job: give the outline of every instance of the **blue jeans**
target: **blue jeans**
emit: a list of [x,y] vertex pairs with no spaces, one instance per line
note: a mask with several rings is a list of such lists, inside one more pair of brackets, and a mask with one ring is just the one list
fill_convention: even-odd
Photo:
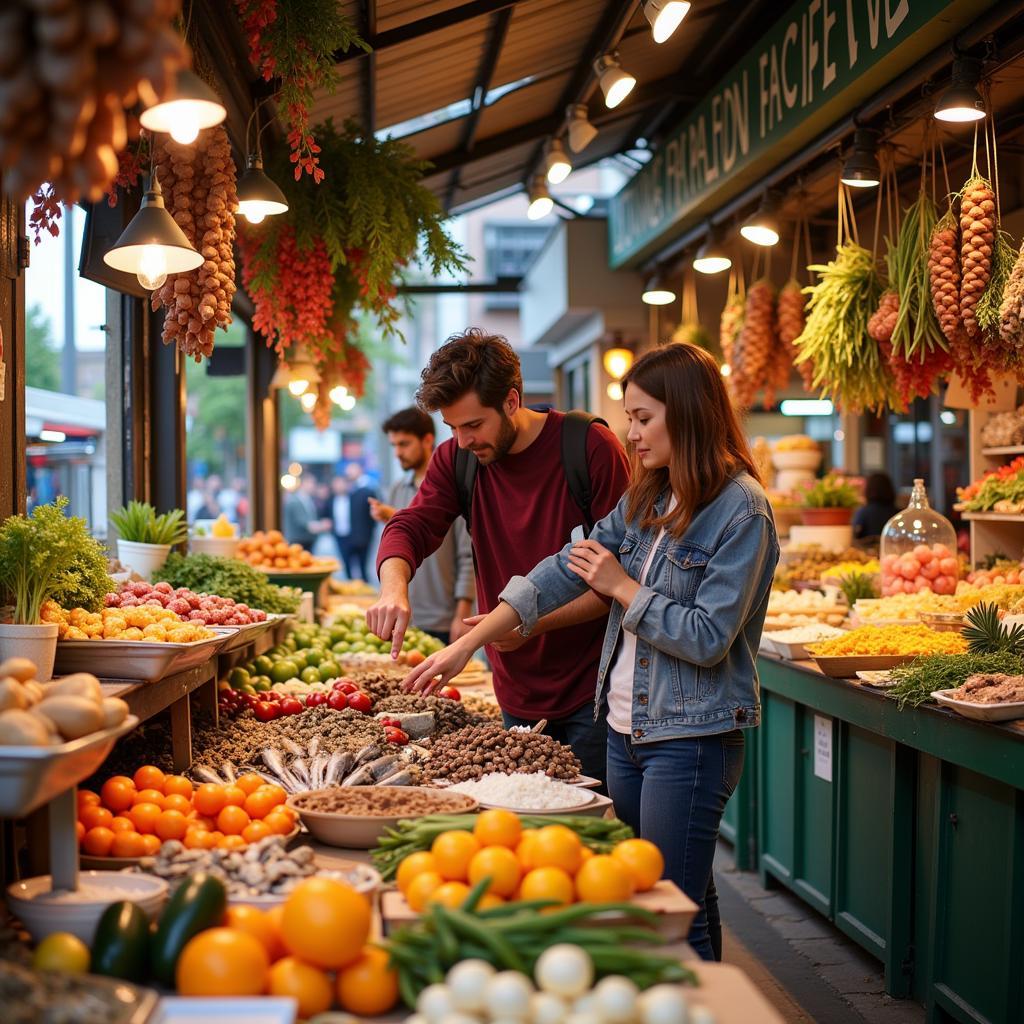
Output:
[[713,876],[713,861],[723,811],[742,774],[745,746],[742,730],[704,737],[684,738],[634,745],[629,737],[609,729],[607,752],[608,785],[617,816],[631,826],[637,835],[658,845],[666,861],[665,876],[677,884],[699,907],[687,940],[703,960],[721,960],[722,944],[718,899]]
[[[607,795],[606,778],[607,747],[609,731],[606,722],[606,713],[604,709],[595,723],[593,715],[593,704],[589,702],[581,708],[565,717],[557,719],[548,719],[544,734],[559,742],[569,746],[581,762],[581,774],[602,780],[598,792]],[[505,728],[513,726],[533,726],[536,720],[520,719],[501,711]]]

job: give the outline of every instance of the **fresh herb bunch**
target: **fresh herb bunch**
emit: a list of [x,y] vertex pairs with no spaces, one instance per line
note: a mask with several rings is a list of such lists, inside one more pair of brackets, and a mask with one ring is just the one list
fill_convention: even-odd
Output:
[[847,601],[851,609],[859,599],[873,599],[879,596],[877,584],[873,575],[861,572],[851,572],[841,578],[840,589]]
[[[417,819],[399,821],[396,828],[388,828],[378,841],[378,846],[370,853],[374,866],[386,881],[393,879],[401,861],[414,852],[429,850],[435,838],[444,832],[452,830],[472,831],[477,819],[476,814],[432,814]],[[610,853],[616,844],[635,835],[630,827],[617,818],[601,819],[585,816],[559,815],[521,815],[520,820],[524,829],[540,828],[550,824],[560,824],[577,833],[582,843],[596,853]]]
[[18,624],[39,624],[43,602],[52,598],[66,607],[81,606],[93,611],[102,606],[104,594],[113,589],[113,583],[106,571],[107,560],[104,549],[89,533],[85,519],[65,515],[69,499],[60,496],[54,504],[37,506],[29,516],[19,515],[9,517],[0,527],[0,585],[7,601],[14,605],[14,622]]
[[163,567],[154,574],[153,582],[165,581],[176,587],[186,587],[197,593],[215,594],[269,613],[294,613],[299,603],[299,592],[292,588],[283,588],[270,584],[263,574],[240,559],[218,557],[205,554],[184,555],[172,553]]
[[854,508],[862,504],[861,494],[855,485],[835,473],[829,473],[804,492],[803,497],[803,506],[810,508]]
[[[659,983],[698,983],[693,971],[677,959],[643,947],[662,946],[666,940],[656,932],[657,914],[630,903],[578,904],[560,909],[552,900],[521,901],[479,911],[477,905],[492,880],[484,878],[471,889],[461,907],[451,909],[435,904],[415,922],[399,929],[383,944],[398,975],[400,995],[410,1008],[415,1006],[418,995],[427,985],[443,982],[447,969],[466,958],[481,958],[501,969],[532,975],[537,960],[545,950],[559,943],[573,943],[588,952],[598,976],[617,974],[631,978],[641,990]],[[620,924],[601,919],[610,913],[626,917],[627,923]]]
[[1010,675],[1024,674],[1024,660],[1018,655],[1006,650],[995,653],[980,654],[971,652],[958,655],[932,655],[920,657],[906,665],[893,670],[891,675],[895,685],[887,692],[897,700],[900,711],[907,706],[917,707],[931,700],[931,692],[938,690],[953,689],[963,684],[969,676],[980,673],[1004,673]]
[[155,508],[148,503],[132,500],[126,506],[110,515],[110,519],[122,540],[139,543],[173,545],[184,542],[188,535],[188,529],[183,510],[177,509],[158,515]]
[[895,353],[908,359],[914,355],[919,360],[927,353],[938,348],[945,350],[949,347],[940,328],[930,295],[930,278],[928,265],[929,243],[937,221],[937,212],[934,200],[923,190],[914,204],[907,209],[895,244],[890,239],[887,259],[889,271],[889,285],[899,295],[899,309],[891,340],[892,349]]
[[1016,655],[1024,655],[1024,626],[1015,625],[1008,629],[1000,622],[997,605],[993,603],[982,603],[970,609],[966,615],[967,626],[963,629],[963,636],[968,642],[969,651],[978,654],[990,654],[1006,652]]

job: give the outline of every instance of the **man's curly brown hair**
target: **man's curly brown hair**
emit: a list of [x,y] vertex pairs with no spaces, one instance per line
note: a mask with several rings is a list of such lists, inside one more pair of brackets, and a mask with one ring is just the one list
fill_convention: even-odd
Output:
[[504,336],[487,334],[478,328],[469,328],[464,333],[452,335],[431,357],[427,367],[423,370],[417,396],[418,405],[429,413],[450,405],[472,390],[476,393],[482,405],[500,410],[510,390],[515,390],[522,400],[523,384],[519,357]]

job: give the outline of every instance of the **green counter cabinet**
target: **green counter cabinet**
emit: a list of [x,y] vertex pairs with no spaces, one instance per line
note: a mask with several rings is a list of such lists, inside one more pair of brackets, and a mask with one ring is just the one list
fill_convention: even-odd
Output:
[[736,867],[740,870],[757,871],[757,827],[756,818],[757,796],[757,748],[760,729],[747,729],[744,734],[746,743],[743,773],[736,789],[728,802],[721,823],[720,834],[732,845]]
[[754,785],[757,864],[766,885],[781,884],[794,892],[884,963],[887,992],[896,997],[912,996],[927,1007],[929,1023],[1000,1024],[1024,1021],[1024,732],[972,722],[933,708],[898,711],[895,702],[879,694],[773,658],[760,658],[763,718],[757,737]]

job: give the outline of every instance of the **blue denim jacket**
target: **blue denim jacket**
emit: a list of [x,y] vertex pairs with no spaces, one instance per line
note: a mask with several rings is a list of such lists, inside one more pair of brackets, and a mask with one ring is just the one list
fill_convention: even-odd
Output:
[[[760,724],[759,688],[755,662],[779,550],[773,517],[762,487],[745,471],[732,478],[713,501],[699,509],[681,540],[666,536],[649,569],[646,582],[627,609],[612,602],[596,685],[595,718],[602,704],[607,677],[619,643],[620,628],[637,636],[632,715],[632,739],[636,743],[714,734]],[[569,544],[537,565],[527,577],[515,576],[500,595],[519,615],[528,630],[540,618],[585,593],[588,585],[568,568]],[[589,537],[617,554],[625,571],[636,580],[659,532],[625,520],[625,496],[613,511],[595,526]],[[667,489],[656,501],[655,511],[660,516],[670,495]]]

